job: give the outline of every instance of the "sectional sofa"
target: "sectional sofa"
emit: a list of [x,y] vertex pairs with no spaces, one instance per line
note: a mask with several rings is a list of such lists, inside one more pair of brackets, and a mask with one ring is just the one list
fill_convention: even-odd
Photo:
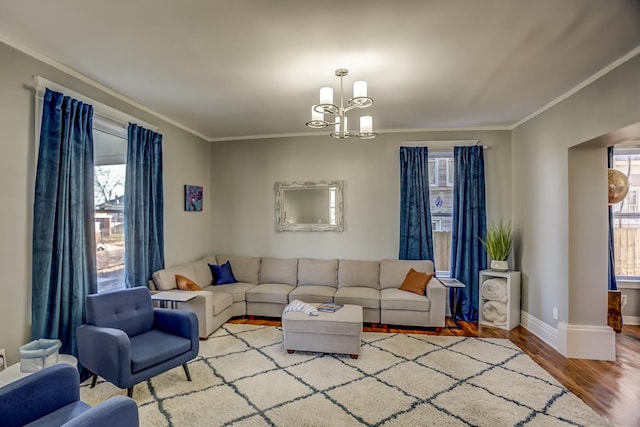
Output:
[[[210,255],[194,261],[182,264],[155,272],[148,284],[152,291],[167,291],[188,292],[196,296],[188,302],[178,303],[178,308],[194,311],[199,319],[199,336],[204,339],[233,316],[249,316],[281,317],[283,310],[290,301],[299,300],[310,303],[332,301],[343,304],[355,304],[363,307],[363,321],[367,323],[393,325],[442,328],[445,323],[446,289],[438,279],[432,278],[427,287],[425,296],[399,289],[410,268],[423,272],[430,273],[434,271],[433,261],[419,260],[414,261],[387,259],[379,261],[346,260],[342,259],[231,257],[220,255]],[[220,265],[229,261],[236,283],[212,285],[212,274],[209,265]],[[176,275],[181,275],[198,284],[203,290],[191,291],[177,289]]]

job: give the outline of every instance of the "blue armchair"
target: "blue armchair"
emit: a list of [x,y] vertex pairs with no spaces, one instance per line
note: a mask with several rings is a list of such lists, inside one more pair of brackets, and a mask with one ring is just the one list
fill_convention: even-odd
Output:
[[182,365],[188,380],[192,380],[186,363],[197,356],[199,350],[198,321],[196,315],[189,311],[154,308],[149,291],[145,286],[90,295],[86,297],[87,323],[77,328],[78,357],[80,364],[93,374],[92,386],[94,388],[98,375],[120,388],[127,388],[129,398],[133,393],[134,385],[175,367]]
[[92,408],[85,403],[79,400],[79,375],[76,368],[68,364],[58,364],[32,374],[0,388],[0,425],[7,427],[16,427],[25,425],[34,426],[52,426],[79,427],[115,425],[120,427],[139,426],[138,407],[132,399],[122,396],[113,397]]

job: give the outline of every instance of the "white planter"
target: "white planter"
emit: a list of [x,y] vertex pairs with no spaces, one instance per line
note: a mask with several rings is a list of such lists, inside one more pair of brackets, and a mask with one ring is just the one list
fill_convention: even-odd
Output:
[[508,271],[508,261],[504,261],[492,260],[490,262],[490,266],[491,270],[498,271]]

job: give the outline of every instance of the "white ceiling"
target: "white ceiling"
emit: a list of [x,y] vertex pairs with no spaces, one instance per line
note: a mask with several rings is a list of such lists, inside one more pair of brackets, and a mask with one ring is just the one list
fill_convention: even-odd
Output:
[[640,0],[283,0],[120,0],[98,1],[68,0],[0,0],[0,40],[60,63],[210,140],[242,139],[248,137],[328,133],[306,129],[312,103],[317,103],[320,86],[340,87],[333,70],[343,67],[351,70],[345,81],[345,96],[350,97],[354,80],[367,80],[374,106],[360,112],[372,112],[376,132],[450,128],[510,128],[640,46]]

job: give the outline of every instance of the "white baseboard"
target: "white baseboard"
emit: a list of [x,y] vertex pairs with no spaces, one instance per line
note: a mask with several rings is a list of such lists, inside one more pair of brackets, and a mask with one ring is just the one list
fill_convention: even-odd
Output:
[[564,356],[568,358],[595,360],[616,361],[615,351],[616,335],[615,331],[609,326],[585,325],[577,325],[560,322],[557,329],[558,333],[557,346],[557,350]]
[[521,311],[521,325],[553,348],[557,350],[557,330],[549,325],[538,319],[534,316],[524,311]]
[[640,316],[629,316],[623,315],[623,325],[640,325]]

